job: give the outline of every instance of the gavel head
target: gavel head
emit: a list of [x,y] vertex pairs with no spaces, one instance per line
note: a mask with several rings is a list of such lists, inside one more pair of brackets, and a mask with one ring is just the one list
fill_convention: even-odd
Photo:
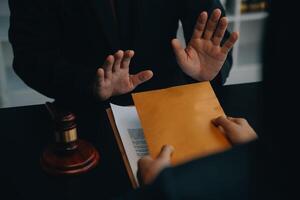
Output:
[[77,135],[77,131],[76,118],[74,114],[69,111],[67,111],[53,103],[46,102],[46,106],[52,118],[54,127],[55,139],[56,144],[57,148],[61,149],[62,150],[71,150],[76,147],[76,142],[78,138]]
[[76,142],[78,138],[77,135],[77,131],[76,118],[74,114],[70,112],[64,112],[58,114],[55,119],[54,122],[55,141],[57,145],[57,148],[63,150],[72,150],[77,147],[77,142]]

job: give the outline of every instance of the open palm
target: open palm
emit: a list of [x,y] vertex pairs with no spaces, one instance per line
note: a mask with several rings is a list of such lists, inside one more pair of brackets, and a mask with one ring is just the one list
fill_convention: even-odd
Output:
[[184,72],[188,75],[197,80],[201,81],[205,81],[212,80],[219,72],[223,65],[230,50],[238,39],[238,32],[233,32],[224,44],[221,47],[221,42],[224,36],[228,23],[227,18],[223,16],[220,20],[221,14],[220,8],[213,11],[213,13],[208,21],[208,17],[207,12],[202,12],[199,17],[197,21],[193,35],[186,48],[182,48],[179,40],[175,38],[172,42],[173,48],[179,65]]
[[104,67],[99,68],[97,74],[97,78],[95,86],[95,92],[98,97],[102,100],[106,100],[113,96],[115,96],[128,93],[135,89],[138,85],[152,78],[153,74],[150,70],[143,71],[135,75],[129,75],[129,67],[131,59],[134,55],[133,51],[129,50],[124,53],[124,52],[120,50],[113,55],[108,56],[103,66]]

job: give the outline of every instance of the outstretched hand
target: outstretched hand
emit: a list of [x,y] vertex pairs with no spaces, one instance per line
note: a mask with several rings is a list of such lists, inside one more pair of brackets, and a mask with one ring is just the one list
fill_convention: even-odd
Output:
[[124,52],[120,50],[113,55],[109,55],[106,60],[102,67],[98,69],[96,81],[94,91],[97,97],[101,100],[106,100],[113,96],[115,96],[127,93],[135,89],[139,85],[147,81],[152,78],[153,74],[150,70],[143,71],[135,75],[129,75],[129,69],[130,61],[134,55],[134,51],[130,50]]
[[212,121],[215,125],[215,126],[219,127],[232,144],[236,145],[239,144],[243,144],[251,141],[256,139],[257,135],[253,128],[250,126],[246,119],[242,118],[238,118],[226,117],[222,116],[217,118]]
[[184,72],[191,77],[196,80],[201,81],[209,81],[213,79],[219,72],[222,67],[231,48],[233,47],[239,36],[238,32],[233,32],[223,45],[221,47],[221,42],[223,38],[228,25],[228,21],[226,17],[222,17],[220,20],[221,14],[221,9],[215,9],[208,20],[208,16],[207,12],[202,12],[198,18],[194,31],[193,35],[186,48],[184,49],[181,45],[179,40],[177,39],[172,40],[172,45],[179,65]]
[[138,175],[141,184],[150,184],[164,168],[170,166],[171,162],[171,157],[174,151],[174,147],[170,145],[164,145],[161,149],[160,153],[159,154],[156,159],[153,159],[153,158],[149,156],[145,156],[138,161]]
[[[222,116],[217,118],[212,121],[215,126],[219,127],[232,144],[235,145],[243,144],[251,141],[257,139],[257,134],[249,124],[244,118],[238,118],[224,117]],[[150,156],[146,156],[140,159],[138,163],[138,173],[141,183],[146,184],[151,184],[154,180],[163,169],[170,166],[171,157],[174,150],[173,146],[168,145],[162,146],[162,148],[160,153],[156,159],[151,158]]]

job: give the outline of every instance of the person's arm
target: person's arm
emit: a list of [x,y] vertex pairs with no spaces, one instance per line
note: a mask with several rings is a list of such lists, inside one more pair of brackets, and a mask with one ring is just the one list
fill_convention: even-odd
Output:
[[[219,117],[212,122],[221,129],[235,147],[228,151],[192,161],[176,167],[169,167],[172,154],[174,150],[171,146],[167,145],[163,147],[160,153],[156,159],[146,156],[141,159],[138,164],[139,170],[139,175],[141,182],[145,185],[137,190],[123,195],[120,199],[243,199],[250,198],[249,191],[253,189],[250,184],[254,175],[249,172],[256,163],[256,156],[255,152],[258,146],[256,142],[250,142],[258,138],[255,132],[245,119],[237,118],[231,118]],[[247,145],[240,145],[249,142]]]
[[[213,124],[219,128],[233,145],[238,145],[246,143],[254,140],[257,138],[257,134],[244,118],[234,118],[230,117],[224,118],[226,117],[221,116],[212,121]],[[139,160],[138,166],[139,170],[139,176],[143,184],[150,184],[162,170],[166,167],[170,166],[170,162],[172,154],[174,150],[170,145],[165,145],[156,159],[151,158],[150,156],[146,156]]]
[[257,158],[255,153],[258,146],[258,142],[250,142],[250,143],[236,147],[228,151],[192,161],[182,165],[174,167],[168,167],[162,170],[156,179],[151,184],[143,186],[136,190],[125,193],[117,199],[132,199],[130,200],[139,199],[199,199],[228,199],[232,200],[251,199],[250,193],[252,195],[255,185],[255,180],[256,174],[253,174],[251,170],[257,165]]
[[[215,9],[220,9],[221,13],[221,17],[219,19],[219,24],[226,22],[226,28],[228,24],[228,20],[223,18],[225,16],[225,12],[219,0],[185,0],[180,2],[181,7],[182,7],[180,15],[180,19],[183,25],[184,35],[188,47],[192,40],[199,23],[199,19],[201,19],[200,13],[207,12],[207,18],[213,15],[212,14]],[[213,80],[213,82],[217,82],[220,84],[224,84],[229,74],[232,64],[232,46],[228,48],[229,52],[225,52],[226,54],[224,58],[224,62],[219,66],[220,68],[217,67],[217,75],[212,73],[207,79]],[[237,33],[231,34],[226,30],[223,37],[221,39],[221,46],[223,47],[227,40],[232,36],[234,37],[231,39],[234,44],[238,37]],[[199,81],[199,79],[186,73],[187,75],[186,77],[189,82]],[[212,36],[204,36],[208,34],[204,33],[202,38],[210,40],[211,39],[207,38]],[[216,30],[212,30],[213,33]],[[212,66],[211,62],[209,65]]]

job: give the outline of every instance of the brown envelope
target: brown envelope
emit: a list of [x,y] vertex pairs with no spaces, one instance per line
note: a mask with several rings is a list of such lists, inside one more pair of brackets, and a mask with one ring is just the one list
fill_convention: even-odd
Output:
[[163,145],[168,144],[174,146],[175,150],[172,159],[172,163],[176,165],[190,160],[196,158],[205,156],[228,149],[231,145],[221,131],[211,123],[211,120],[217,117],[225,115],[223,110],[209,82],[199,83],[146,92],[136,93],[132,95],[140,119],[151,156],[156,157],[159,153]]

